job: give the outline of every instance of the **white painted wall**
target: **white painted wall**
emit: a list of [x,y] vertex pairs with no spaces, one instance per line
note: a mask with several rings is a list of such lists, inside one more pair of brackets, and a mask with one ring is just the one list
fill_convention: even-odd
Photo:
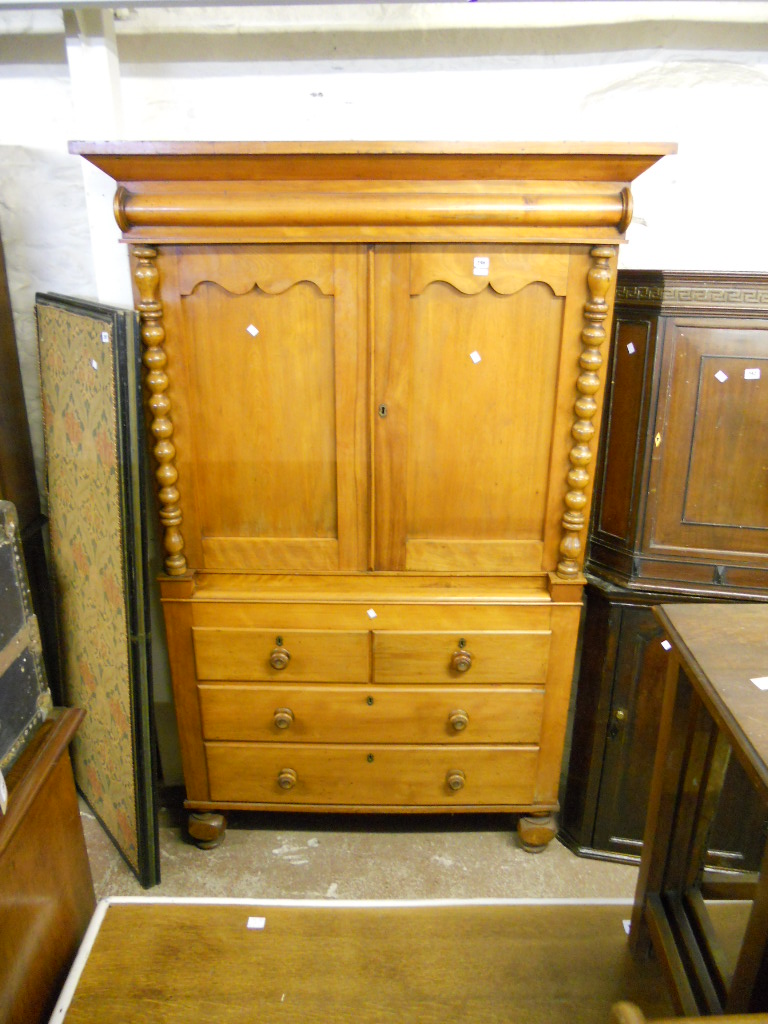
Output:
[[115,22],[96,11],[65,16],[59,11],[0,10],[0,222],[34,444],[42,457],[33,309],[35,291],[48,290],[127,306],[131,300],[127,263],[111,213],[112,182],[66,151],[71,138],[294,140],[589,140],[676,141],[680,154],[663,160],[634,184],[635,218],[619,262],[624,267],[768,272],[768,147],[764,125],[768,108],[768,3],[654,2],[479,3],[293,5],[123,10]]
[[295,5],[122,10],[112,29],[112,17],[92,10],[65,17],[58,11],[0,11],[0,216],[27,395],[40,451],[32,310],[35,290],[54,290],[117,304],[131,304],[127,264],[111,214],[112,183],[65,150],[70,138],[201,139],[614,140],[679,142],[679,152],[647,172],[634,186],[635,219],[620,258],[622,267],[767,271],[768,205],[764,199],[768,151],[762,126],[768,107],[768,3],[692,3],[481,3]]

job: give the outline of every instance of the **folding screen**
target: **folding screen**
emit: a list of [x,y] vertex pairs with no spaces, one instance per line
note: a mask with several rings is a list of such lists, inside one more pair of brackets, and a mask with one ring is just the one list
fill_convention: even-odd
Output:
[[63,684],[67,704],[83,708],[87,715],[73,743],[76,781],[81,792],[145,888],[160,881],[154,791],[154,763],[147,567],[147,542],[144,511],[143,416],[140,401],[138,335],[135,314],[49,294],[36,296],[52,560],[58,612]]

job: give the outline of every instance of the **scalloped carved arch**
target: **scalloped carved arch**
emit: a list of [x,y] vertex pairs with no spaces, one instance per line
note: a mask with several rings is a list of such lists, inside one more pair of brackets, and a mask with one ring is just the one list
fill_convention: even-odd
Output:
[[205,282],[214,284],[234,295],[243,295],[257,288],[263,292],[274,295],[283,293],[298,283],[305,281],[315,285],[323,295],[335,295],[333,260],[331,254],[306,252],[250,254],[234,253],[185,254],[179,260],[179,291],[182,296],[191,295],[197,286]]
[[477,273],[476,258],[484,258],[480,252],[463,250],[455,252],[412,251],[410,265],[410,292],[412,296],[420,295],[430,283],[441,281],[468,295],[478,294],[489,286],[499,294],[508,296],[520,291],[532,283],[543,283],[549,286],[555,296],[566,296],[568,275],[568,254],[501,252],[489,251],[487,273]]

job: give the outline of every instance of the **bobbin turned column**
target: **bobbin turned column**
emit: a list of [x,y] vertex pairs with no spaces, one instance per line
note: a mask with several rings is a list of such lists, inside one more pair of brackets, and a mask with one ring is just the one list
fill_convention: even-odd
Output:
[[578,397],[574,405],[575,417],[571,432],[575,442],[569,453],[571,468],[566,476],[568,489],[564,499],[566,510],[561,523],[563,531],[559,549],[561,558],[557,566],[557,575],[563,579],[573,579],[580,574],[583,549],[581,534],[586,524],[587,490],[590,480],[588,467],[594,457],[591,444],[596,429],[592,421],[599,407],[595,397],[600,388],[599,370],[603,362],[601,347],[608,337],[605,326],[609,310],[608,295],[612,285],[614,272],[611,263],[615,250],[608,246],[596,246],[591,251],[593,263],[588,272],[589,297],[585,305],[584,318],[586,322],[581,335],[583,349],[579,359],[580,373],[576,382]]
[[159,273],[156,265],[157,249],[147,246],[133,246],[132,253],[136,262],[133,276],[140,297],[136,307],[140,316],[142,341],[144,346],[142,361],[145,368],[145,384],[149,394],[147,402],[151,415],[149,429],[154,438],[153,451],[156,462],[155,476],[158,483],[159,518],[163,532],[164,568],[169,575],[176,576],[186,574],[187,566],[181,529],[182,517],[179,491],[177,487],[178,473],[175,464],[176,450],[172,441],[173,427],[171,416],[171,402],[168,394],[169,380],[166,370],[167,358],[164,349],[165,333],[162,302],[158,299]]

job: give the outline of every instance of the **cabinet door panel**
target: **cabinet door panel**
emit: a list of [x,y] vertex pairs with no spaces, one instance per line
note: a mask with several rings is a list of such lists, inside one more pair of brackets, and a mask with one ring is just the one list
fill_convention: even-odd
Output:
[[196,250],[178,257],[178,273],[183,337],[194,407],[186,412],[192,424],[193,488],[204,568],[287,569],[310,570],[364,568],[367,559],[366,358],[358,343],[360,318],[365,316],[365,259],[362,250],[300,247],[245,247],[204,254]]
[[376,568],[431,571],[502,570],[539,571],[542,567],[543,550],[564,301],[569,255],[539,249],[529,254],[521,250],[425,247],[377,251],[375,282],[375,399],[378,409],[375,434]]
[[678,321],[668,326],[665,341],[666,393],[660,407],[655,432],[659,442],[652,467],[646,544],[655,552],[686,550],[762,554],[768,545],[768,475],[763,442],[768,414],[768,331],[763,327],[713,328],[704,323]]

